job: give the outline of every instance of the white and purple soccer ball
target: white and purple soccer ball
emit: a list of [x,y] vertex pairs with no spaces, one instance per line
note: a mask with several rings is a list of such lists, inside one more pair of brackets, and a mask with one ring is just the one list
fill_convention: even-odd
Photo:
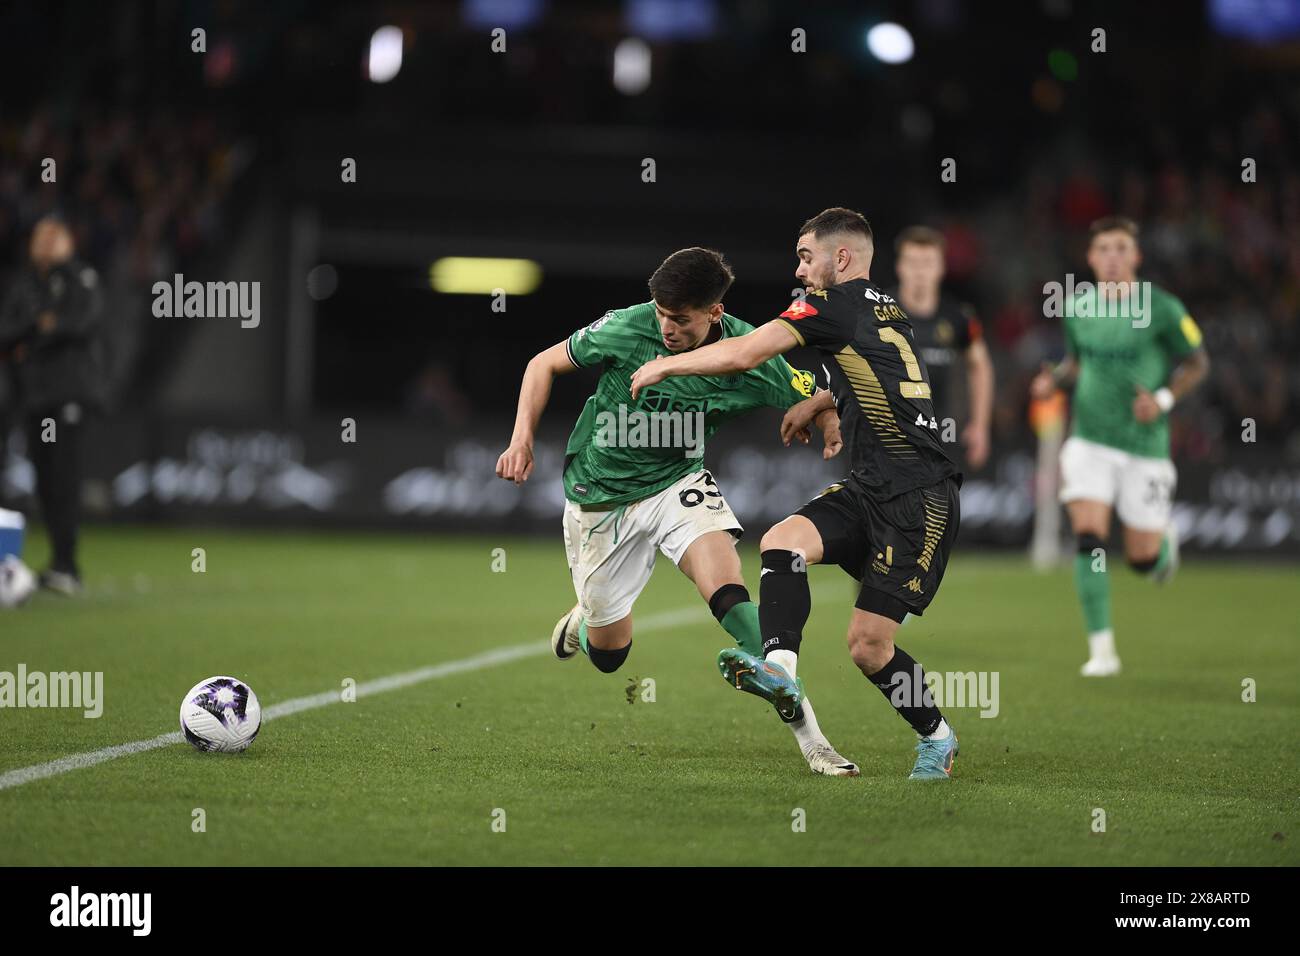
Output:
[[180,706],[180,726],[186,741],[199,750],[206,752],[237,752],[246,749],[259,733],[261,721],[261,709],[257,698],[250,686],[235,678],[224,676],[216,676],[200,682],[187,693]]
[[20,605],[30,598],[37,588],[37,581],[35,576],[27,566],[15,555],[8,555],[0,559],[0,608],[12,608]]

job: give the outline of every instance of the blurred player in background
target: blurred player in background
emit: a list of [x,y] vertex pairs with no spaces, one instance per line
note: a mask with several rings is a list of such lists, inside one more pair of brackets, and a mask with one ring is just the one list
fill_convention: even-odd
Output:
[[800,230],[796,276],[808,290],[777,319],[746,335],[717,342],[686,354],[656,359],[636,371],[632,381],[634,396],[672,376],[734,374],[758,366],[800,345],[816,348],[824,360],[831,387],[789,413],[804,421],[835,405],[852,453],[850,474],[765,533],[761,543],[760,609],[764,662],[748,661],[747,649],[722,651],[719,664],[729,678],[773,661],[792,675],[811,606],[807,567],[821,562],[838,564],[861,585],[846,638],[853,662],[918,735],[917,757],[909,779],[948,780],[958,748],[956,737],[930,695],[921,665],[894,643],[894,635],[907,613],[921,615],[937,593],[958,528],[961,472],[941,443],[924,362],[914,351],[908,318],[894,299],[869,280],[874,247],[870,225],[860,213],[837,206],[812,217]]
[[[721,301],[735,279],[727,262],[715,251],[694,247],[671,254],[648,280],[653,301],[608,313],[532,359],[523,377],[514,435],[495,467],[497,476],[522,484],[532,471],[534,434],[556,376],[587,367],[603,370],[566,447],[564,541],[578,603],[556,624],[551,641],[556,658],[567,661],[581,651],[603,673],[614,673],[627,658],[632,640],[632,606],[651,576],[658,550],[670,558],[696,586],[720,625],[751,655],[761,654],[759,614],[745,586],[735,545],[743,530],[703,463],[704,440],[728,419],[761,406],[788,409],[811,395],[814,379],[775,356],[742,376],[680,378],[633,401],[628,383],[630,372],[659,355],[687,352],[709,342],[745,336],[753,327],[725,313]],[[859,768],[837,753],[820,731],[810,702],[786,673],[762,662],[747,678],[768,688],[764,695],[791,728],[812,771],[823,774],[856,777]],[[607,434],[609,424],[624,421],[645,424],[644,413],[694,417],[693,438],[650,447],[627,435]],[[829,458],[841,448],[838,418],[830,410],[818,418]],[[681,440],[687,437],[687,420],[679,418]]]
[[77,558],[83,435],[86,417],[103,399],[98,345],[101,303],[97,272],[75,256],[74,239],[67,225],[52,216],[36,222],[29,246],[30,267],[19,273],[0,306],[0,353],[9,352],[26,433],[27,453],[35,468],[37,495],[50,540],[51,564],[38,578],[42,587],[67,595],[77,595],[83,590]]
[[1171,514],[1177,472],[1170,458],[1168,413],[1207,376],[1209,364],[1198,327],[1178,298],[1152,284],[1136,282],[1141,260],[1136,222],[1120,217],[1106,217],[1091,224],[1087,261],[1096,279],[1065,305],[1064,327],[1067,356],[1058,366],[1043,369],[1030,384],[1035,399],[1049,398],[1056,388],[1074,386],[1071,435],[1061,449],[1061,501],[1065,502],[1077,543],[1075,579],[1087,629],[1090,655],[1081,672],[1087,677],[1118,674],[1120,667],[1111,620],[1110,586],[1105,553],[1114,509],[1124,526],[1124,553],[1134,570],[1162,584],[1171,579],[1178,565],[1178,536]]
[[928,368],[936,417],[942,422],[954,416],[955,403],[951,391],[952,372],[960,359],[965,365],[968,394],[968,421],[961,434],[967,465],[977,471],[988,461],[994,390],[993,366],[974,308],[943,293],[942,282],[945,272],[945,239],[939,231],[923,226],[911,226],[900,233],[895,242],[897,288],[886,290],[899,302],[911,321],[914,347]]

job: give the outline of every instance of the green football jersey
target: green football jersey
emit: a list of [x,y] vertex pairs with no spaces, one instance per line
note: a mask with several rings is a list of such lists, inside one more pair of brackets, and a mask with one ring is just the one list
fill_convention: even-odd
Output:
[[[1072,403],[1072,435],[1143,457],[1169,458],[1169,432],[1166,414],[1145,425],[1136,420],[1132,410],[1137,384],[1152,392],[1164,386],[1174,365],[1201,345],[1201,332],[1179,299],[1149,283],[1142,283],[1143,291],[1133,305],[1098,293],[1096,284],[1079,292],[1068,304],[1064,324],[1067,347],[1078,363],[1079,371]],[[1140,315],[1137,305],[1146,300]]]
[[[796,370],[778,355],[752,370],[736,375],[671,377],[643,391],[634,403],[631,397],[631,376],[642,364],[671,353],[663,342],[653,301],[608,313],[567,339],[568,358],[580,369],[604,365],[594,394],[588,399],[567,443],[563,481],[567,499],[581,504],[619,504],[650,496],[703,467],[704,442],[727,420],[755,408],[767,406],[785,409],[813,394],[813,374]],[[721,320],[723,338],[748,334],[754,327],[726,313]]]

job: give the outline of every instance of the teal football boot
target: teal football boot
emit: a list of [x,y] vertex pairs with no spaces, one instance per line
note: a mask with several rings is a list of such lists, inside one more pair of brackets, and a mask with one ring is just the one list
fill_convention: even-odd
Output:
[[782,717],[788,720],[797,717],[804,694],[802,681],[793,679],[785,669],[779,665],[756,657],[737,648],[728,648],[720,652],[717,663],[722,676],[737,689],[753,694],[771,703]]
[[929,737],[921,737],[916,747],[918,755],[913,769],[908,779],[917,780],[950,780],[955,758],[959,751],[958,741],[955,732],[949,725],[949,735],[940,741]]

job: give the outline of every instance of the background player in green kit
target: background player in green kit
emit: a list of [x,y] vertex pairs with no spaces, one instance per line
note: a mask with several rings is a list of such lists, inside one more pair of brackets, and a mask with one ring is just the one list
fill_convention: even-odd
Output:
[[1124,552],[1131,567],[1159,582],[1169,581],[1178,563],[1178,534],[1170,516],[1177,471],[1170,459],[1168,411],[1206,377],[1209,365],[1198,327],[1177,297],[1137,278],[1141,257],[1137,243],[1138,227],[1132,220],[1109,216],[1092,224],[1088,260],[1098,284],[1082,290],[1066,303],[1064,322],[1068,355],[1060,365],[1043,370],[1030,385],[1035,398],[1048,398],[1056,387],[1074,385],[1072,431],[1061,452],[1061,500],[1065,502],[1078,545],[1074,576],[1088,632],[1090,655],[1081,672],[1086,676],[1109,676],[1121,670],[1111,624],[1108,567],[1103,556],[1114,509],[1124,525]]
[[[705,441],[725,420],[761,406],[788,409],[813,394],[813,377],[776,357],[743,374],[679,378],[632,398],[629,383],[632,371],[656,357],[751,333],[753,327],[725,313],[721,301],[735,278],[723,257],[710,249],[689,248],[671,254],[648,280],[653,301],[611,312],[531,359],[522,383],[514,435],[495,467],[497,476],[520,483],[531,474],[533,438],[555,376],[582,368],[603,367],[603,372],[570,437],[566,450],[564,540],[578,604],[555,625],[551,644],[558,659],[570,660],[581,650],[601,672],[613,673],[628,656],[632,640],[632,605],[649,580],[659,550],[694,582],[716,618],[742,648],[761,657],[758,611],[745,588],[735,543],[743,530],[702,461]],[[791,728],[812,771],[828,775],[857,776],[859,768],[836,752],[820,731],[811,705],[798,685],[774,663],[747,675],[752,682],[770,685],[766,696]],[[818,418],[829,458],[841,448],[838,419],[832,411]]]

